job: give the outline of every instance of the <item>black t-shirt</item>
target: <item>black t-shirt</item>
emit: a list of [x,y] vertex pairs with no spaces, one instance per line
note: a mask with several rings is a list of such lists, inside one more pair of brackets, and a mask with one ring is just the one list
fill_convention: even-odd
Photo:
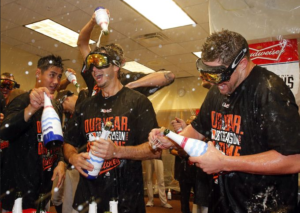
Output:
[[[254,67],[251,73],[238,87],[230,96],[221,95],[216,85],[210,90],[202,106],[199,114],[192,124],[193,128],[199,132],[212,140],[216,147],[227,155],[232,156],[239,156],[255,154],[271,150],[275,150],[284,155],[296,154],[300,153],[300,145],[299,141],[300,123],[297,104],[291,91],[277,75],[260,67]],[[297,202],[298,180],[298,174],[284,175],[258,175],[240,172],[232,172],[220,175],[215,175],[215,181],[210,199],[209,212],[293,212]]]
[[[149,74],[147,74],[140,72],[131,72],[123,70],[121,70],[120,73],[120,80],[123,85],[127,85],[129,83],[137,80],[145,76]],[[93,94],[93,90],[95,83],[94,79],[91,73],[91,71],[84,69],[86,68],[84,64],[82,69],[81,74],[84,79],[89,91],[89,96],[95,95]],[[141,87],[135,88],[133,89],[139,92],[148,97],[157,91],[163,88],[165,86],[160,87],[156,86],[151,86],[153,87],[148,86],[150,87]]]
[[[151,129],[158,127],[154,110],[151,103],[146,97],[139,93],[128,88],[123,87],[117,94],[108,98],[103,98],[101,92],[78,105],[66,131],[65,136],[65,141],[85,152],[89,151],[89,147],[88,140],[94,140],[95,135],[100,135],[101,129],[108,120],[112,121],[113,125],[113,129],[111,135],[111,139],[117,146],[132,146],[141,144],[148,141],[148,135]],[[98,204],[98,212],[103,212],[109,210],[109,201],[114,197],[118,197],[118,206],[119,212],[141,213],[145,211],[143,188],[143,182],[141,161],[124,159],[113,159],[104,162],[98,177],[96,180],[90,180],[82,176],[80,178],[73,205],[74,209],[89,200],[91,196],[95,196],[95,198],[100,200]]]
[[6,108],[4,120],[0,130],[1,138],[5,140],[9,140],[9,146],[6,151],[6,155],[4,159],[2,184],[2,192],[12,190],[10,194],[6,195],[2,198],[2,209],[11,210],[13,206],[15,198],[15,193],[18,191],[22,191],[23,197],[23,209],[36,208],[36,202],[40,193],[50,193],[52,186],[51,178],[52,178],[54,168],[58,160],[62,160],[62,153],[60,148],[49,150],[44,147],[42,140],[42,134],[41,119],[43,108],[39,109],[26,123],[24,120],[24,110],[30,104],[29,91],[12,100]]

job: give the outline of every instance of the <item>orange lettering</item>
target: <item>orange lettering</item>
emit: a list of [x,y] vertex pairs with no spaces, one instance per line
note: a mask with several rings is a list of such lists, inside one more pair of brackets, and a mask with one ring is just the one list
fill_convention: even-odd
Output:
[[122,125],[121,130],[123,131],[127,131],[128,118],[123,116],[122,119]]
[[235,128],[235,133],[239,134],[240,130],[241,120],[241,116],[237,115],[234,116],[233,130],[233,132]]
[[88,133],[89,131],[88,120],[85,120],[84,122],[85,128],[85,132]]
[[37,133],[42,133],[41,125],[41,121],[37,121]]
[[114,122],[114,131],[119,130],[120,130],[120,120],[119,116],[116,116]]

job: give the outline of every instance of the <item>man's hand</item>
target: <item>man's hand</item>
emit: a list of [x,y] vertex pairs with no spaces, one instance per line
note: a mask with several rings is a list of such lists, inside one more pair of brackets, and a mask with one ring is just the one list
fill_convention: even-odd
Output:
[[61,160],[55,168],[53,172],[53,175],[51,179],[53,182],[55,178],[58,177],[58,182],[56,187],[60,188],[62,185],[64,181],[65,177],[65,173],[66,167],[64,162],[62,161]]
[[215,148],[212,142],[208,142],[208,147],[207,151],[204,155],[196,157],[190,157],[189,159],[190,161],[195,163],[196,165],[197,166],[203,169],[203,171],[207,173],[208,174],[218,173],[224,171],[225,169],[225,160],[223,160],[227,157],[221,152]]
[[85,152],[86,153],[72,154],[71,157],[69,159],[69,163],[73,165],[83,176],[87,177],[89,175],[82,170],[84,169],[90,171],[92,171],[94,168],[94,166],[88,162],[87,163],[87,159],[90,159],[89,153]]
[[170,140],[166,137],[163,136],[161,132],[161,129],[152,129],[150,133],[149,134],[148,138],[150,146],[153,148],[154,145],[156,149],[157,148],[164,149],[169,149],[171,147],[175,145],[175,143]]
[[171,121],[171,123],[175,131],[176,132],[181,131],[187,126],[184,120],[179,118],[175,118],[175,119]]
[[116,158],[116,156],[118,152],[118,146],[117,146],[109,139],[107,140],[100,138],[95,141],[91,142],[91,146],[92,154],[98,157],[108,160],[114,158]]
[[44,106],[44,92],[52,99],[53,97],[54,96],[50,94],[49,90],[45,87],[39,87],[41,88],[36,88],[32,89],[32,90],[29,96],[30,98],[30,103],[31,107],[35,109],[37,111],[39,109]]

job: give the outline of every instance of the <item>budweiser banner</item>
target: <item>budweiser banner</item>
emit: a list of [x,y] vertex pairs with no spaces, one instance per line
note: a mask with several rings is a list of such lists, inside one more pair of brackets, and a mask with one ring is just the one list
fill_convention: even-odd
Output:
[[249,45],[250,53],[251,58],[254,63],[264,67],[280,76],[288,86],[289,86],[295,96],[298,92],[299,84],[299,61],[297,45],[297,39],[283,39],[285,40],[251,44]]

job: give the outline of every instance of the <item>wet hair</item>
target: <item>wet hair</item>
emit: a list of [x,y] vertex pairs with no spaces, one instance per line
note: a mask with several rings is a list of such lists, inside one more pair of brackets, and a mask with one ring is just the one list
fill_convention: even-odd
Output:
[[52,54],[53,55],[50,55],[43,57],[38,60],[38,64],[37,66],[40,70],[41,68],[42,73],[48,69],[53,66],[61,68],[63,70],[64,70],[63,66],[62,59],[60,56],[56,56]]
[[1,78],[3,76],[9,79],[12,78],[12,80],[16,81],[15,80],[14,75],[12,73],[4,72],[6,73],[1,73]]
[[223,31],[212,33],[206,40],[201,49],[202,53],[201,57],[203,61],[210,62],[214,61],[218,59],[221,63],[225,65],[229,65],[234,59],[242,49],[246,47],[248,51],[247,52],[245,57],[248,59],[250,58],[248,43],[244,37],[238,33],[227,30],[221,30]]
[[105,51],[106,54],[108,54],[113,64],[119,67],[120,68],[118,72],[118,77],[120,80],[120,73],[121,67],[125,62],[124,53],[123,49],[120,45],[115,43],[111,43],[111,44],[106,45],[99,48],[100,47],[96,47],[92,53],[96,52],[100,52]]

